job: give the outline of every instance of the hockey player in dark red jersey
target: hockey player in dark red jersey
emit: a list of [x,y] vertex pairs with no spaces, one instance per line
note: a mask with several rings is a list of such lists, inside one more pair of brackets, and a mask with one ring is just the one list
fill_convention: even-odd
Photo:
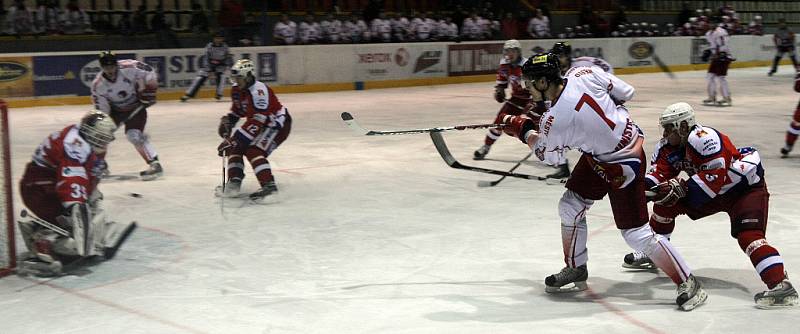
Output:
[[[221,118],[218,133],[224,140],[218,147],[219,154],[228,158],[227,170],[228,176],[224,191],[221,186],[217,188],[217,196],[233,197],[239,195],[244,174],[244,157],[247,157],[260,184],[260,190],[249,195],[250,199],[257,200],[278,191],[267,157],[290,135],[292,119],[286,108],[281,104],[271,88],[255,79],[255,67],[249,59],[240,59],[231,67],[231,77],[234,82],[232,90],[232,103],[231,112]],[[244,122],[237,127],[236,125],[240,118],[245,118]]]
[[[23,203],[36,217],[23,216],[19,223],[22,236],[29,252],[27,258],[20,264],[20,272],[28,272],[46,276],[58,274],[62,265],[62,261],[95,255],[100,255],[110,258],[116,250],[108,251],[118,239],[112,240],[119,234],[118,224],[107,222],[101,206],[102,194],[97,188],[100,177],[99,155],[104,154],[107,146],[114,138],[113,132],[117,128],[111,117],[97,110],[85,115],[80,124],[71,125],[48,136],[37,148],[30,163],[26,167],[20,186]],[[134,223],[125,228],[132,230]]]
[[[670,237],[675,225],[675,217],[685,213],[690,219],[695,220],[721,212],[727,213],[730,218],[731,234],[748,257],[768,289],[755,295],[754,299],[758,307],[767,308],[793,306],[798,304],[798,295],[787,277],[781,255],[765,238],[767,224],[769,195],[759,154],[753,147],[736,148],[728,137],[715,129],[696,123],[693,110],[689,104],[681,102],[667,107],[660,117],[660,123],[663,129],[663,137],[657,145],[646,180],[648,197],[655,202],[649,224],[656,233]],[[637,252],[626,255],[623,267],[638,269],[649,267],[649,259]],[[682,171],[690,176],[687,180],[679,177]]]
[[[526,111],[531,100],[530,93],[522,86],[521,77],[522,74],[521,69],[526,60],[522,55],[520,41],[511,39],[505,42],[503,49],[504,56],[501,60],[497,73],[495,91],[494,97],[496,101],[503,104],[495,120],[495,123],[500,123],[504,115],[519,115]],[[490,129],[484,140],[484,144],[474,152],[474,160],[483,160],[496,140],[502,135],[502,131],[498,129]],[[506,100],[506,89],[511,86],[511,98]]]
[[[786,133],[785,146],[781,150],[781,157],[783,158],[787,157],[792,150],[793,146],[797,139],[800,134],[800,103],[799,101],[795,111],[789,128]],[[796,68],[796,72],[794,88],[796,92],[800,93],[800,66]]]

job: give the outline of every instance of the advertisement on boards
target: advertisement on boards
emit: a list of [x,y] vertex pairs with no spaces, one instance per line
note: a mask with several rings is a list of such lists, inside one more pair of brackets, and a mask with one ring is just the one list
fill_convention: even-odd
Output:
[[355,49],[354,61],[355,79],[361,81],[373,81],[414,78],[421,77],[445,77],[445,63],[444,54],[446,49],[444,45],[389,45],[381,45],[359,46]]
[[483,43],[479,44],[452,44],[448,45],[448,72],[449,76],[456,76],[486,74],[491,74],[496,73],[500,61],[503,56],[502,43]]
[[33,82],[33,66],[31,57],[0,57],[0,96],[5,97],[25,97],[34,95]]
[[[97,54],[87,54],[83,55],[47,56],[33,56],[33,85],[35,96],[66,95],[73,95],[86,96],[90,95],[90,87],[97,74],[102,71],[99,63]],[[135,54],[129,53],[116,54],[118,59],[135,59]]]

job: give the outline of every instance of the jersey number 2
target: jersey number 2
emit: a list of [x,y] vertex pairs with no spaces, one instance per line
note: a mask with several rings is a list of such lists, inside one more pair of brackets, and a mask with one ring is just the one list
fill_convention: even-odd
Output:
[[575,107],[575,111],[578,113],[584,104],[588,104],[605,122],[613,131],[615,128],[615,123],[608,119],[605,115],[603,110],[591,96],[585,93],[584,93]]

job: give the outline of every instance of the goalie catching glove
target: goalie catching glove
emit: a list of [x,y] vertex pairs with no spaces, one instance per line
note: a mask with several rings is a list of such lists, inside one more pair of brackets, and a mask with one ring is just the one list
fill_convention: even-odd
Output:
[[688,187],[685,180],[674,178],[658,184],[649,189],[646,193],[647,198],[657,204],[669,207],[674,206],[679,200],[687,195]]

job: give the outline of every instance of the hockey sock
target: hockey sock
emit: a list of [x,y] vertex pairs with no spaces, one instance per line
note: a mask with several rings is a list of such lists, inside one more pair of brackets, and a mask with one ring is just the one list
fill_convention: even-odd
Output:
[[227,171],[228,175],[228,180],[236,179],[240,179],[240,180],[244,178],[244,163],[242,155],[233,154],[228,157],[228,167]]
[[572,224],[562,222],[561,228],[562,242],[565,263],[568,267],[573,268],[586,264],[588,260],[587,239],[587,226],[585,218],[584,218]]
[[642,251],[652,260],[654,264],[666,274],[676,284],[682,283],[691,275],[691,270],[683,259],[667,238],[655,233],[648,224],[635,228],[620,230],[627,244],[636,251]]
[[790,126],[786,134],[786,145],[793,146],[797,138],[800,133],[800,104],[795,111],[792,122],[791,121]]
[[783,260],[778,251],[767,243],[763,231],[757,230],[747,230],[738,234],[737,239],[741,248],[750,259],[753,265],[764,283],[771,289],[785,278]]
[[274,177],[271,171],[271,167],[267,159],[264,154],[261,150],[251,149],[246,152],[247,157],[260,184],[263,185],[270,181],[274,181]]
[[149,142],[148,138],[143,134],[142,130],[136,129],[126,130],[126,135],[128,139],[134,146],[139,153],[145,161],[150,162],[158,155],[154,148]]
[[774,58],[773,63],[771,70],[772,73],[776,72],[777,68],[778,65],[781,58],[781,56],[780,55],[776,55]]
[[194,97],[199,89],[205,82],[207,78],[207,74],[201,74],[195,78],[190,87],[184,94],[190,97]]
[[794,55],[790,55],[790,57],[789,57],[793,64],[796,69],[798,66],[797,60],[795,56]]
[[489,146],[493,145],[496,141],[502,134],[499,130],[495,129],[490,129],[485,138],[484,143],[484,144]]

